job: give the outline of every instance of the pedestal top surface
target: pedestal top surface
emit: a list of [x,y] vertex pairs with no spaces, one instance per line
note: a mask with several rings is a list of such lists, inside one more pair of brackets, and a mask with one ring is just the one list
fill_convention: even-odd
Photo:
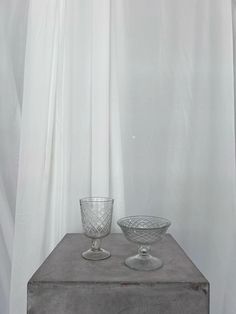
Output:
[[159,257],[164,262],[164,266],[160,269],[152,271],[137,271],[129,269],[124,263],[125,258],[132,255],[137,254],[137,246],[127,241],[122,234],[112,234],[102,240],[102,247],[110,251],[112,255],[110,258],[100,261],[89,261],[84,259],[81,255],[82,252],[89,248],[91,241],[82,234],[67,234],[56,247],[45,261],[36,272],[30,280],[30,283],[38,282],[43,283],[99,283],[145,283],[207,283],[206,279],[187,256],[170,234],[165,235],[161,241],[151,246],[153,255]]

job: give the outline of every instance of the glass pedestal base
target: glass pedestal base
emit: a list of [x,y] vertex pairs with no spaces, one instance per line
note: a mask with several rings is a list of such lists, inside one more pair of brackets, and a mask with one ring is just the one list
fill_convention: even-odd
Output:
[[160,268],[163,266],[163,262],[158,258],[151,255],[150,254],[148,255],[143,256],[139,254],[136,255],[131,257],[130,257],[125,260],[125,264],[130,268],[136,270],[142,271],[146,271],[155,270]]
[[109,258],[111,256],[110,252],[107,251],[101,248],[100,248],[97,250],[90,249],[82,253],[83,258],[87,259],[88,260],[95,260],[93,261],[103,260]]

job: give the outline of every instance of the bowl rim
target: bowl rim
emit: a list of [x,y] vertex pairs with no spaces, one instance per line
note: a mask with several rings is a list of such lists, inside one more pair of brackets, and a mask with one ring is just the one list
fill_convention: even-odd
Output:
[[[171,223],[171,221],[165,218],[159,216],[147,215],[129,215],[131,216],[126,216],[121,218],[117,221],[117,225],[118,223],[119,227],[129,229],[144,230],[148,230],[161,229],[170,227]],[[122,220],[132,218],[145,218],[143,217],[148,218],[153,218],[158,219],[156,218],[163,220],[165,223],[166,224],[162,226],[158,228],[158,227],[145,228],[139,227],[135,227],[122,225]]]

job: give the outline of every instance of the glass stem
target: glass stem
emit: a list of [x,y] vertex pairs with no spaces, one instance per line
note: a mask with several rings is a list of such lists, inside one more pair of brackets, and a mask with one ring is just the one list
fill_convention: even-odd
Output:
[[101,240],[99,239],[92,239],[92,246],[91,247],[92,251],[99,251],[101,246]]
[[138,250],[139,255],[140,255],[144,257],[149,255],[150,251],[150,246],[142,245],[138,247],[140,248]]

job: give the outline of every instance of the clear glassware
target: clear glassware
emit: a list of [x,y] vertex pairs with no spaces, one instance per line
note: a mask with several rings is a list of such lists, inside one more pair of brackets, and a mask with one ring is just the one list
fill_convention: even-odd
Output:
[[105,237],[110,233],[112,220],[113,206],[114,201],[112,198],[102,197],[88,197],[80,199],[81,216],[84,232],[86,236],[92,239],[92,244],[90,249],[82,253],[82,255],[85,259],[94,260],[102,260],[108,258],[111,254],[107,251],[101,248],[101,239]]
[[137,270],[153,270],[162,267],[163,263],[159,258],[155,257],[150,254],[151,249],[150,245],[160,240],[167,230],[172,223],[168,220],[160,217],[152,216],[148,216],[139,215],[135,216],[130,216],[119,219],[117,222],[124,234],[124,235],[128,241],[135,243],[139,246],[137,255],[129,257],[125,260],[125,264],[130,268]]

